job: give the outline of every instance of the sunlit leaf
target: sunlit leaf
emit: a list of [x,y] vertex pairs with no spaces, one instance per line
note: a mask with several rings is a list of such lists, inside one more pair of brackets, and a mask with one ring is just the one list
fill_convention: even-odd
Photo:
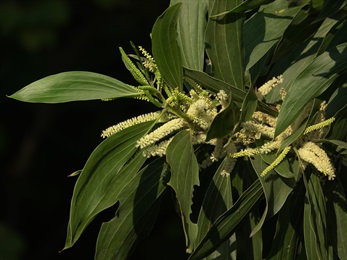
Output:
[[64,72],[46,77],[32,83],[13,94],[8,97],[26,102],[45,103],[61,103],[73,101],[79,101],[101,99],[128,97],[132,97],[139,96],[139,93],[135,89],[130,87],[126,84],[118,80],[98,73],[78,71],[73,71],[69,72]]
[[262,5],[264,5],[274,1],[275,0],[246,0],[230,10],[224,12],[211,16],[212,18],[216,18],[231,13],[242,13],[254,10]]

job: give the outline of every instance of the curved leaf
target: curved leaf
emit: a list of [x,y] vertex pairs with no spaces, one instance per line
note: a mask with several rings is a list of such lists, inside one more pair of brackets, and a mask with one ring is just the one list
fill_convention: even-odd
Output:
[[177,88],[182,89],[183,75],[181,52],[178,45],[177,40],[177,28],[176,30],[177,18],[180,10],[181,2],[170,7],[160,16],[159,16],[154,25],[152,31],[152,49],[153,55],[159,70],[165,82],[173,88]]
[[211,16],[211,18],[215,18],[218,17],[223,16],[230,13],[244,13],[249,11],[253,11],[254,9],[258,8],[262,5],[264,5],[274,1],[275,0],[246,0],[230,10]]
[[92,153],[77,180],[74,190],[71,202],[70,217],[68,227],[66,242],[64,249],[70,248],[74,244],[91,221],[103,210],[113,205],[119,200],[119,196],[123,191],[124,188],[131,179],[134,173],[138,171],[146,159],[141,153],[136,153],[137,149],[135,147],[137,140],[147,133],[153,127],[153,122],[146,122],[125,129],[111,136],[101,143]]
[[[276,214],[282,207],[287,199],[288,195],[292,192],[292,188],[281,179],[281,177],[272,170],[265,176],[259,178],[262,185],[265,196],[266,202],[266,206],[263,215],[258,224],[252,231],[251,236],[261,229],[261,228],[264,223],[265,219],[270,217]],[[251,158],[251,162],[254,169],[257,173],[260,177],[261,172],[268,166],[261,158],[262,157],[258,155]]]
[[[226,82],[242,90],[244,89],[244,55],[242,38],[242,31],[244,18],[244,14],[230,13],[222,18],[216,19],[210,17],[207,24],[205,37],[206,39],[206,49],[208,56],[211,61],[212,65],[213,76]],[[228,0],[215,0],[210,15],[212,16],[224,12],[233,8],[242,3],[242,0],[226,1]]]
[[192,251],[194,247],[194,243],[197,230],[196,224],[192,222],[190,218],[193,194],[194,186],[199,186],[199,167],[193,148],[190,137],[190,131],[182,130],[176,135],[170,143],[167,149],[167,161],[171,168],[171,177],[168,183],[175,191],[179,206],[184,230],[186,237],[187,252]]
[[275,2],[265,6],[258,12],[246,21],[244,26],[243,35],[245,51],[246,66],[246,70],[248,70],[258,62],[275,44],[279,42],[283,34],[292,21],[293,17],[299,12],[302,7],[287,8],[287,3],[284,1],[275,1]]
[[275,133],[276,136],[285,130],[294,120],[306,105],[309,101],[323,93],[334,81],[338,75],[340,73],[347,69],[347,43],[344,43],[331,50],[324,53],[317,57],[306,69],[302,71],[290,86],[278,117]]
[[96,73],[81,71],[73,71],[69,72],[64,72],[46,77],[32,83],[13,94],[8,97],[26,102],[45,103],[61,103],[73,101],[78,101],[113,98],[128,97],[134,97],[140,95],[137,91],[126,84],[111,77]]
[[178,27],[177,25],[178,36],[177,40],[182,54],[182,65],[188,68],[201,71],[203,70],[204,62],[204,53],[205,43],[204,36],[206,24],[207,1],[175,0],[171,0],[170,5],[173,5],[177,3],[181,2],[182,4],[181,10],[178,17]]
[[[199,214],[197,226],[199,227],[197,237],[197,243],[205,236],[212,225],[219,216],[227,210],[230,209],[233,203],[232,192],[231,179],[229,175],[229,177],[225,177],[220,174],[223,169],[223,166],[225,162],[225,158],[219,167],[216,172],[205,193],[201,209]],[[214,259],[218,258],[229,259],[235,259],[236,255],[235,236],[231,237],[217,248],[207,259]]]
[[148,165],[137,174],[127,173],[131,176],[131,180],[123,187],[123,191],[118,198],[121,202],[115,216],[111,221],[102,224],[97,241],[95,259],[126,259],[130,254],[135,244],[140,239],[148,235],[154,225],[159,207],[160,197],[166,187],[161,180],[166,171],[165,162],[163,159],[158,159]]
[[243,218],[247,216],[256,203],[260,200],[263,194],[262,187],[258,178],[247,190],[242,193],[242,194],[232,207],[218,218],[212,226],[205,237],[204,237],[190,257],[189,260],[197,260],[207,256],[213,252],[216,248],[230,237],[234,233],[236,228]]

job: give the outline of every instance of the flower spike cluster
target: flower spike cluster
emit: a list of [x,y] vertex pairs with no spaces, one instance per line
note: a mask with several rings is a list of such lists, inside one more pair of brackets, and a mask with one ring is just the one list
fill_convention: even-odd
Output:
[[[135,88],[140,92],[138,98],[148,101],[159,107],[163,111],[145,114],[122,122],[108,128],[102,132],[102,137],[106,138],[126,128],[139,123],[153,120],[157,120],[157,124],[153,130],[138,140],[136,147],[141,150],[145,157],[165,156],[167,148],[176,133],[184,129],[190,130],[192,144],[197,146],[212,147],[206,150],[206,154],[200,160],[200,169],[204,169],[212,164],[223,160],[220,172],[223,177],[228,177],[234,168],[237,158],[269,154],[278,154],[276,159],[265,168],[259,175],[263,177],[273,170],[288,156],[295,156],[295,153],[291,153],[292,147],[296,150],[305,168],[309,163],[331,180],[335,179],[335,171],[328,156],[320,144],[311,141],[323,138],[326,127],[333,123],[334,118],[325,119],[326,102],[322,102],[314,123],[305,129],[302,135],[285,147],[283,142],[306,121],[311,112],[312,102],[306,105],[302,112],[290,126],[279,135],[275,136],[277,118],[262,111],[255,111],[249,121],[240,123],[228,134],[223,137],[206,140],[209,130],[217,115],[230,105],[230,97],[223,89],[217,93],[209,93],[191,79],[185,79],[189,87],[189,92],[185,93],[167,86],[161,76],[154,59],[147,51],[139,46],[139,50],[143,57],[137,57],[143,63],[138,69],[121,48],[122,59],[133,76],[142,85]],[[272,78],[257,89],[258,95],[262,100],[273,89],[283,83],[283,75]],[[286,92],[283,88],[279,90],[283,102],[286,96]],[[275,105],[278,112],[281,108],[281,101]]]

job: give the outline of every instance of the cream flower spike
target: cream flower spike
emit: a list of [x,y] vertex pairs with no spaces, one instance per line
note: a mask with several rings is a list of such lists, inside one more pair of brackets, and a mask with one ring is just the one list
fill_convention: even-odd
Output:
[[264,97],[275,87],[283,82],[283,77],[284,76],[280,75],[276,77],[274,77],[268,81],[260,87],[258,88],[258,92]]
[[101,136],[101,137],[105,138],[109,137],[114,134],[124,129],[137,124],[154,120],[157,120],[159,117],[161,113],[162,112],[152,112],[150,113],[141,115],[137,117],[135,117],[119,123],[108,128],[102,131]]

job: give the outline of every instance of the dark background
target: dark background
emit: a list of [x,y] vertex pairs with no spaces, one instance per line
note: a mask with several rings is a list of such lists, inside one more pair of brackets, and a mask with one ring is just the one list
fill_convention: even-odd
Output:
[[[30,83],[43,77],[65,71],[76,70],[92,71],[108,75],[130,84],[136,84],[123,66],[117,47],[122,46],[126,52],[131,53],[130,40],[150,51],[150,32],[155,20],[169,5],[169,0],[52,0],[30,1],[0,0],[0,155],[1,159],[0,182],[0,260],[33,259],[93,259],[98,229],[103,221],[113,217],[111,211],[97,218],[86,231],[72,249],[58,253],[64,245],[68,220],[70,201],[76,177],[66,177],[73,172],[82,168],[93,149],[101,142],[100,133],[105,128],[127,118],[149,111],[154,108],[139,101],[134,102],[129,108],[129,100],[76,102],[52,105],[23,103],[6,97]],[[170,194],[164,198],[157,223],[150,237],[143,241],[136,250],[133,259],[185,259],[184,239],[179,218],[174,211]]]

